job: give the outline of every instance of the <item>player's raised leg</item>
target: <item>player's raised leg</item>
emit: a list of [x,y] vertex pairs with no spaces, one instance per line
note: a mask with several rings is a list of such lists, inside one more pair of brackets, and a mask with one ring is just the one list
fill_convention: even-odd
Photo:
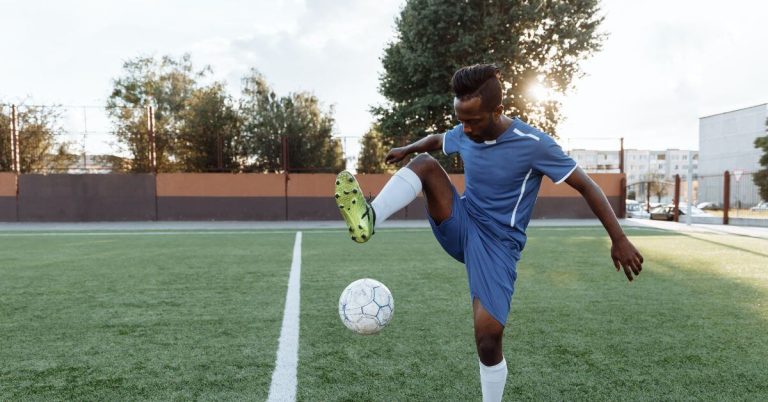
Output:
[[374,226],[384,221],[392,215],[412,202],[422,190],[426,196],[428,210],[433,220],[438,224],[449,217],[451,213],[452,197],[452,189],[450,181],[446,173],[437,161],[427,154],[421,154],[415,158],[405,167],[400,169],[386,184],[380,193],[371,204],[368,204],[358,183],[351,173],[344,171],[337,176],[335,194],[337,205],[348,227],[352,240],[361,243],[366,242],[374,233]]
[[[452,209],[453,191],[451,182],[447,174],[438,161],[428,154],[420,154],[408,163],[401,171],[406,169],[411,172],[420,179],[422,185],[422,189],[426,199],[428,212],[437,225],[450,217]],[[383,191],[374,201],[375,206],[388,203],[387,194]],[[412,198],[403,207],[413,200]]]
[[508,369],[502,352],[503,326],[484,309],[478,298],[474,298],[473,303],[473,309],[475,336],[480,369],[480,378],[483,397],[483,402],[496,402],[502,400]]

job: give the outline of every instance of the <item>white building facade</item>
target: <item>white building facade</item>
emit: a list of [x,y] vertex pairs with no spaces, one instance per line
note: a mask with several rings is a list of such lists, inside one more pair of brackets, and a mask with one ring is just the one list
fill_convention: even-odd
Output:
[[[696,179],[699,169],[699,152],[692,150],[669,149],[660,151],[649,150],[625,149],[624,167],[628,185],[634,183],[645,181],[650,177],[657,177],[667,181],[673,181],[675,175],[679,174],[682,180],[687,180],[689,163],[689,157],[693,164],[693,178]],[[589,173],[619,173],[619,151],[610,151],[575,149],[567,152],[578,163],[580,167]]]
[[702,179],[699,190],[701,201],[722,201],[723,185],[723,173],[728,170],[731,174],[731,202],[733,206],[746,208],[760,202],[757,189],[752,180],[752,174],[760,170],[759,160],[762,155],[762,150],[754,147],[755,138],[765,136],[768,128],[768,103],[755,106],[699,118],[699,137],[700,159],[699,172]]
[[[699,169],[699,152],[692,150],[669,149],[665,150],[649,150],[625,149],[624,158],[624,170],[627,180],[628,194],[631,198],[633,192],[636,199],[645,199],[648,191],[647,181],[664,182],[664,194],[661,198],[661,202],[670,202],[673,196],[674,188],[673,184],[675,175],[679,175],[684,183],[688,178],[689,160],[692,164],[694,187],[698,187],[695,183]],[[575,149],[567,152],[587,173],[619,173],[619,151],[613,151]],[[683,185],[681,189],[681,198],[687,201],[687,186]]]

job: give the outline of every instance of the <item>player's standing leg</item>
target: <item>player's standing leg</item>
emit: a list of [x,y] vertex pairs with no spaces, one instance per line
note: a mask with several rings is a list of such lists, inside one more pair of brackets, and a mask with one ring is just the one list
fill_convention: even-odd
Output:
[[485,310],[479,300],[475,298],[473,302],[474,330],[480,369],[480,378],[483,397],[483,402],[492,402],[501,401],[507,377],[507,365],[502,352],[502,340],[504,327]]

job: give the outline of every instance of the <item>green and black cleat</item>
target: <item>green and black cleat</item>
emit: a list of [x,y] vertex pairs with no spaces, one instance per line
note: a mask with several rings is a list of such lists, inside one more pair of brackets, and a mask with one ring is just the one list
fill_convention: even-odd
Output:
[[374,233],[375,213],[372,207],[365,199],[358,183],[354,176],[349,171],[343,171],[337,175],[335,186],[335,201],[345,221],[352,239],[359,243],[363,243],[369,240]]

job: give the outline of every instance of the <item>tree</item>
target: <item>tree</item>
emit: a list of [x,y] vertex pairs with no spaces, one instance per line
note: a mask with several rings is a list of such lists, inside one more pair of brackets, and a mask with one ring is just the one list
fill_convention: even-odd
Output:
[[386,47],[383,58],[384,73],[380,80],[380,90],[389,103],[374,108],[386,145],[399,145],[416,140],[427,134],[444,132],[454,125],[452,99],[449,84],[453,72],[461,66],[479,63],[495,63],[502,70],[504,82],[504,106],[507,111],[554,135],[561,119],[560,104],[557,100],[535,100],[527,94],[533,85],[541,84],[560,94],[572,88],[574,78],[581,76],[580,62],[600,48],[604,36],[596,32],[604,17],[598,16],[598,0],[569,1],[565,0],[471,0],[463,1],[439,0],[409,0],[396,21],[397,39]]
[[165,55],[159,61],[152,57],[140,57],[126,61],[123,65],[124,75],[114,80],[112,92],[107,102],[107,110],[116,127],[115,134],[120,145],[132,155],[133,162],[129,169],[134,172],[150,172],[147,107],[153,106],[157,166],[159,171],[176,171],[183,165],[184,154],[179,149],[179,133],[183,124],[182,113],[187,107],[191,97],[199,88],[197,81],[212,71],[208,67],[197,71],[193,68],[190,56],[186,54],[177,60]]
[[383,146],[380,133],[377,126],[373,125],[366,134],[362,137],[361,143],[362,147],[358,161],[357,170],[358,173],[383,173],[389,170],[385,162],[385,157],[388,150]]
[[282,142],[284,137],[288,141],[289,170],[298,171],[339,171],[344,168],[343,151],[340,142],[332,137],[334,120],[332,107],[326,111],[322,110],[319,100],[312,94],[305,92],[294,93],[280,97],[272,90],[262,75],[255,69],[243,79],[244,86],[240,109],[242,119],[245,148],[249,163],[248,170],[276,172],[282,170]]
[[[17,129],[19,145],[19,165],[20,173],[47,173],[65,171],[78,158],[69,151],[70,143],[59,140],[59,134],[63,131],[59,124],[61,117],[60,107],[56,106],[45,107],[20,105],[17,109]],[[12,171],[11,139],[11,114],[9,108],[0,109],[0,171]]]
[[[764,167],[753,175],[753,181],[759,189],[760,197],[764,200],[768,200],[768,135],[763,136],[755,139],[754,144],[756,148],[762,149],[763,153],[759,161],[760,165]],[[766,130],[768,133],[768,120],[766,120]]]
[[650,193],[657,197],[657,202],[661,202],[662,197],[668,194],[668,183],[664,180],[664,176],[659,174],[650,174],[646,176],[646,181],[649,188]]
[[226,94],[223,84],[216,83],[208,87],[197,89],[193,92],[187,102],[187,106],[180,114],[181,125],[179,129],[177,150],[182,168],[188,172],[225,171],[235,172],[239,170],[243,157],[239,123],[239,116],[233,105],[232,99]]

